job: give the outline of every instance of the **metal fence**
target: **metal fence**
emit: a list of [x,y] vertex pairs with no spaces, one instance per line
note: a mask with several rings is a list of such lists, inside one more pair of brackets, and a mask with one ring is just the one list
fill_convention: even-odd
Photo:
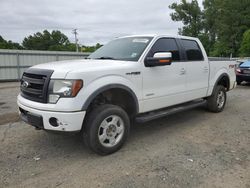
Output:
[[60,52],[56,51],[53,52],[49,51],[40,51],[18,50],[0,50],[0,81],[6,81],[19,80],[21,77],[24,70],[34,65],[44,63],[55,61],[65,60],[78,59],[82,59],[88,56],[90,54],[88,53],[64,52]]
[[[0,50],[0,82],[3,81],[10,81],[19,80],[21,77],[24,70],[31,66],[38,64],[50,62],[55,61],[65,60],[76,59],[82,59],[88,56],[90,54],[88,53],[64,52],[60,52],[56,51],[53,52],[49,51],[40,51],[18,50]],[[240,59],[239,58],[235,58],[229,59],[231,58],[214,57],[210,57],[209,60],[215,61],[232,60],[236,60],[240,61]],[[246,59],[250,59],[250,58],[244,58]]]

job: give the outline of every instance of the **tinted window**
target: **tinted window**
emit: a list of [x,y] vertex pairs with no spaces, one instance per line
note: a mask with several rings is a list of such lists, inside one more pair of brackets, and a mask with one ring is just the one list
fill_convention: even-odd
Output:
[[161,52],[170,52],[172,53],[172,57],[173,61],[178,61],[180,60],[180,56],[178,47],[176,43],[175,39],[171,39],[164,38],[157,40],[155,44],[153,46],[149,54],[149,57],[153,57],[154,53]]
[[250,67],[250,61],[247,61],[242,63],[241,62],[240,67]]
[[190,40],[183,40],[185,39],[181,40],[182,42],[182,44],[186,52],[187,58],[188,60],[193,61],[203,60],[203,56],[200,48],[196,41]]

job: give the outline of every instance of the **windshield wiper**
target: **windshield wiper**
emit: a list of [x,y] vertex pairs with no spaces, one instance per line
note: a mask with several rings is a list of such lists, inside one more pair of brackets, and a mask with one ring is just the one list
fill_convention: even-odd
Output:
[[114,58],[112,57],[107,56],[103,56],[95,59],[109,59],[114,60]]

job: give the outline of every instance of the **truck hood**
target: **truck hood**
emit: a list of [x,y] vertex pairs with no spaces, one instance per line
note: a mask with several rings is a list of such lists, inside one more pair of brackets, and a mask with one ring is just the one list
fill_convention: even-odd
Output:
[[61,61],[46,63],[33,66],[32,68],[41,69],[47,69],[52,70],[54,71],[52,77],[55,78],[65,78],[68,73],[73,71],[78,72],[87,72],[91,71],[108,70],[121,69],[130,66],[135,63],[138,63],[136,62],[128,61],[108,60],[101,60],[85,59],[83,60],[73,60]]

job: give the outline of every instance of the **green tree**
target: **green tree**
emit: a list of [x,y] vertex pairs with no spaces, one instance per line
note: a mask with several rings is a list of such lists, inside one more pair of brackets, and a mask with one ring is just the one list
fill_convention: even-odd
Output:
[[248,30],[244,33],[242,43],[241,42],[240,55],[243,57],[250,57],[250,29]]
[[206,49],[208,54],[210,55],[213,50],[213,48],[215,44],[217,36],[217,24],[218,26],[217,20],[218,10],[216,5],[217,1],[215,0],[204,0],[203,3],[204,10],[203,11],[203,21],[204,35],[207,41],[206,42]]
[[57,31],[53,31],[50,33],[49,31],[45,30],[41,33],[42,32],[38,32],[33,35],[27,36],[29,37],[24,38],[23,43],[22,43],[25,49],[32,50],[41,50],[60,51],[75,51],[75,47],[73,47],[73,44],[71,44],[67,36],[62,33],[63,32]]
[[200,8],[197,0],[192,0],[190,3],[186,0],[181,0],[180,4],[174,3],[172,4],[168,7],[176,12],[171,13],[170,15],[172,20],[175,21],[180,21],[185,25],[181,28],[179,28],[179,34],[182,35],[188,36],[197,37],[200,39],[203,44],[206,51],[209,51],[210,47],[211,47],[210,40],[208,36],[204,31],[203,13]]
[[237,0],[239,1],[231,0],[203,0],[203,7],[202,12],[196,0],[192,0],[190,3],[185,0],[181,0],[180,4],[174,3],[169,8],[175,10],[175,12],[170,14],[172,20],[177,21],[182,21],[184,26],[179,30],[179,34],[197,37],[201,40],[205,48],[209,55],[216,56],[238,56],[243,34],[250,26],[250,0]]
[[174,3],[169,6],[169,8],[174,10],[175,12],[170,14],[172,20],[175,21],[182,21],[183,25],[184,24],[183,28],[179,28],[179,34],[184,35],[196,37],[198,37],[202,30],[203,29],[202,24],[202,12],[197,1],[198,0],[192,0],[191,2],[187,2],[187,0],[181,0],[181,2],[180,4]]
[[5,38],[4,40],[2,36],[0,36],[0,49],[23,49],[23,48],[19,43],[15,43],[11,41],[6,41]]
[[82,46],[82,51],[85,52],[93,52],[97,50],[98,49],[103,46],[104,45],[102,45],[98,43],[94,46]]
[[[243,34],[250,26],[250,1],[242,0],[235,1],[233,0],[214,0],[213,7],[207,10],[215,9],[218,10],[212,14],[215,19],[215,24],[216,40],[213,49],[212,54],[216,56],[228,56],[232,54],[234,56],[238,56]],[[206,20],[212,17],[208,16],[204,18]]]

